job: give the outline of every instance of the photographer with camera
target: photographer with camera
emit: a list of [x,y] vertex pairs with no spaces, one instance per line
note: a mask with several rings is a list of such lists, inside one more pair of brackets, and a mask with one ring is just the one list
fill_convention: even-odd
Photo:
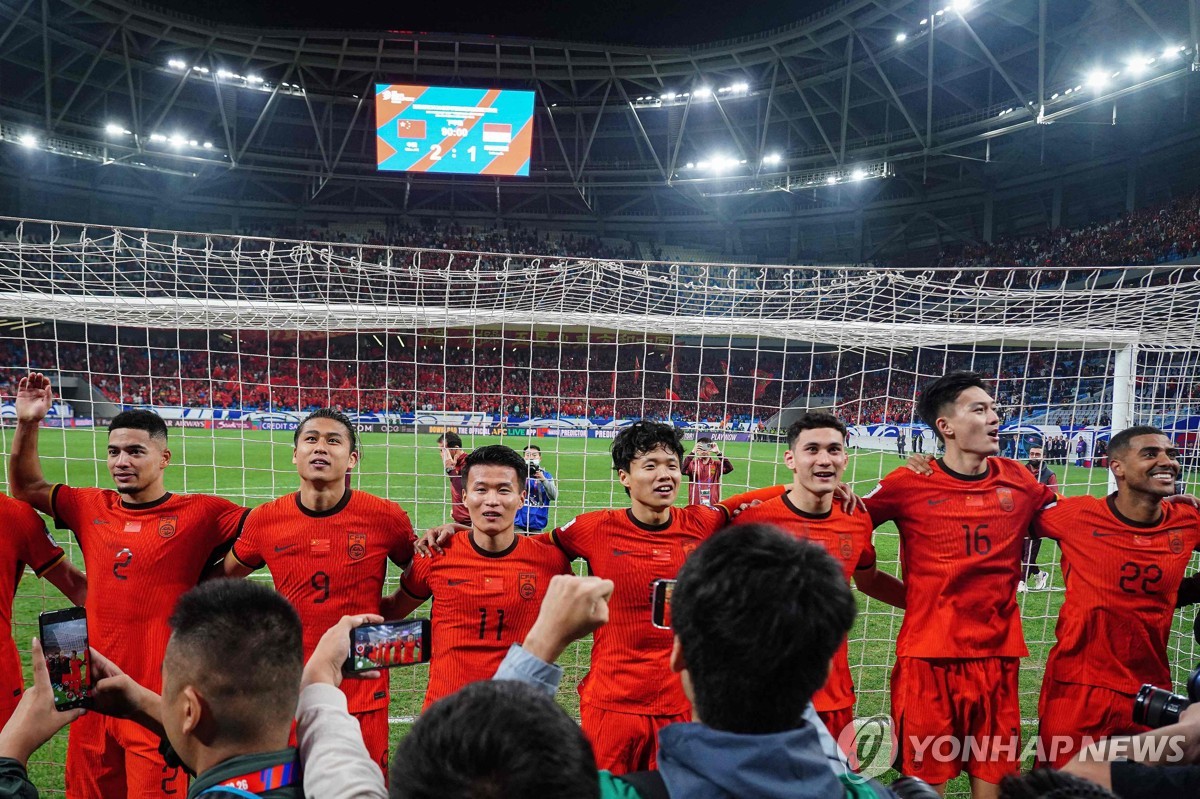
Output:
[[528,445],[523,452],[529,473],[526,482],[526,502],[517,512],[515,524],[518,532],[527,533],[538,533],[544,531],[548,525],[548,510],[551,502],[557,499],[559,492],[552,473],[541,466],[541,449],[536,445]]
[[734,467],[709,437],[698,438],[691,454],[684,457],[680,467],[681,473],[689,477],[688,504],[696,504],[714,506],[720,501],[721,476],[732,472]]

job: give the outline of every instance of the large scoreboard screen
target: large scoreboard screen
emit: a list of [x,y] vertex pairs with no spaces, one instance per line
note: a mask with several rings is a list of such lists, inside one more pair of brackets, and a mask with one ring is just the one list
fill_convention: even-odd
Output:
[[392,171],[518,176],[529,176],[533,119],[534,93],[529,91],[436,87],[377,83],[375,98],[377,134],[377,166],[379,170]]

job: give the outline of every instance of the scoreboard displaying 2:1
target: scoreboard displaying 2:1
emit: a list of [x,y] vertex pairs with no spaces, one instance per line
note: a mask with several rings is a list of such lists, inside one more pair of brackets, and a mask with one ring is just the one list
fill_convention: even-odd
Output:
[[377,136],[377,169],[391,171],[516,176],[529,176],[535,93],[514,90],[437,87],[395,84],[375,84],[375,101]]

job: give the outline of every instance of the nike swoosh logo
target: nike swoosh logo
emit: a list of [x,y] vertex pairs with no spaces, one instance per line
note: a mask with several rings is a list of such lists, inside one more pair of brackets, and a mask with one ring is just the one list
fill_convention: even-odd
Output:
[[1097,530],[1093,530],[1093,537],[1107,537],[1116,536],[1120,533],[1113,532],[1103,533]]
[[282,546],[274,546],[274,553],[281,553],[286,551],[295,547],[297,545],[294,543]]
[[935,499],[931,499],[927,501],[929,506],[935,506],[950,501],[951,498],[947,497],[948,498]]
[[446,581],[448,586],[454,586],[470,582],[466,579],[450,579]]
[[634,554],[634,551],[626,551],[613,548],[611,554],[615,557],[619,557]]

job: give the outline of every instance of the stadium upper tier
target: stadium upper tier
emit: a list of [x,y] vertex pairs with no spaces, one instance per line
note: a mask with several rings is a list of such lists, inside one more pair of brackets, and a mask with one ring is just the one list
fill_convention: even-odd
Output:
[[[393,413],[441,410],[507,415],[512,418],[571,416],[605,420],[642,417],[691,421],[744,423],[764,421],[799,398],[834,407],[845,420],[856,424],[911,422],[917,384],[947,368],[973,368],[998,377],[996,393],[1006,422],[1044,414],[1081,424],[1107,422],[1111,399],[1112,352],[1000,350],[918,351],[875,353],[773,349],[655,345],[533,343],[523,341],[452,339],[442,336],[348,335],[337,336],[245,335],[237,339],[217,332],[122,331],[118,346],[110,328],[60,329],[57,342],[8,332],[0,341],[5,367],[0,374],[0,393],[11,398],[18,378],[31,369],[82,376],[116,405],[178,406],[256,411],[305,411],[328,405],[356,412]],[[1180,359],[1154,366],[1153,401],[1175,409],[1200,403],[1200,384]]]

